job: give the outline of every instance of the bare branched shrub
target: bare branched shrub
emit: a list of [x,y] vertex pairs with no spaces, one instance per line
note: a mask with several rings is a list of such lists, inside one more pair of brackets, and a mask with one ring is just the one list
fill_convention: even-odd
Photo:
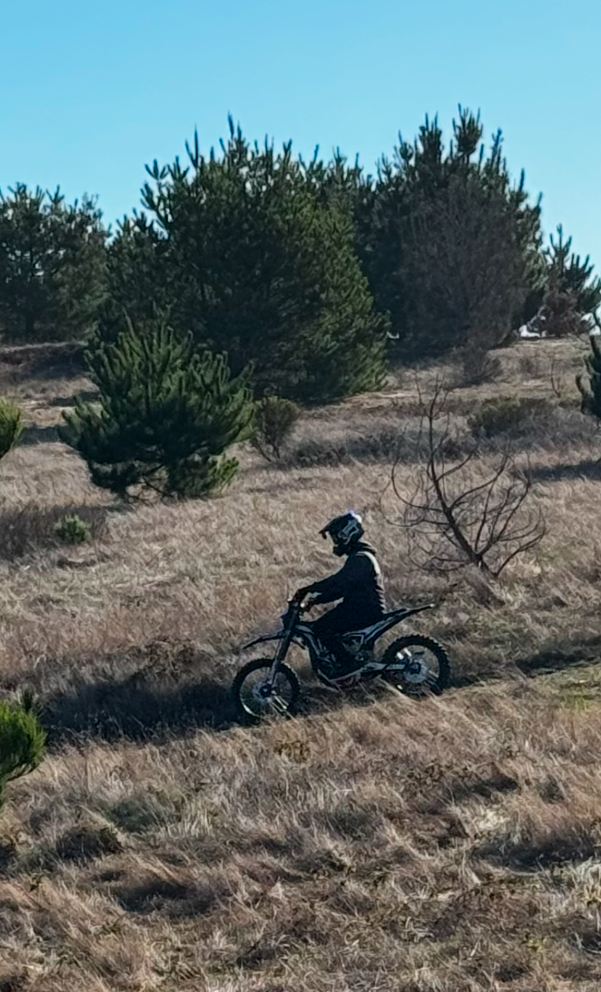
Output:
[[559,400],[563,399],[565,391],[565,377],[557,367],[557,362],[555,356],[551,361],[549,374],[551,390]]
[[300,409],[294,402],[277,396],[268,396],[257,403],[255,407],[254,432],[251,441],[256,450],[268,461],[280,460],[283,449],[291,434],[300,416]]
[[489,474],[483,474],[476,464],[480,453],[477,438],[461,444],[452,425],[447,403],[447,390],[438,382],[430,399],[421,396],[420,446],[425,450],[425,460],[417,469],[417,481],[412,495],[406,496],[401,489],[398,460],[392,468],[391,483],[394,494],[404,507],[403,523],[410,534],[414,558],[418,566],[443,572],[450,572],[469,565],[475,566],[487,576],[497,578],[513,559],[533,548],[541,541],[545,530],[541,514],[527,506],[533,485],[528,474],[519,470],[508,452],[501,453]]

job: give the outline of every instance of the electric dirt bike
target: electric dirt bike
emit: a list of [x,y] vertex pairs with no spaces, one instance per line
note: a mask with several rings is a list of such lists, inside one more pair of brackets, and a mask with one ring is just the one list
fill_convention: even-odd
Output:
[[376,643],[385,633],[407,618],[432,608],[434,604],[394,610],[369,627],[340,636],[340,642],[348,660],[342,664],[319,642],[310,623],[303,622],[303,616],[311,606],[292,599],[281,619],[281,628],[245,644],[241,650],[247,650],[260,644],[275,642],[276,648],[273,658],[255,658],[239,670],[232,684],[232,691],[239,716],[246,721],[255,721],[269,715],[293,715],[297,712],[300,695],[300,684],[297,674],[285,661],[292,644],[299,646],[308,652],[313,671],[320,681],[336,691],[347,691],[358,685],[379,679],[410,695],[440,694],[449,683],[450,675],[449,659],[444,648],[432,638],[421,635],[409,635],[395,640],[377,657]]

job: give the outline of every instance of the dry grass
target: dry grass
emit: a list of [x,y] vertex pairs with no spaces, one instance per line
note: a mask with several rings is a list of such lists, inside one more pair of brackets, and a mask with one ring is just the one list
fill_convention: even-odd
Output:
[[[385,393],[307,416],[285,467],[264,467],[253,453],[242,452],[243,470],[228,495],[215,502],[119,511],[89,486],[79,461],[45,433],[7,458],[0,472],[4,530],[0,538],[0,687],[10,695],[27,681],[40,693],[51,753],[38,772],[11,787],[0,825],[0,992],[88,991],[312,992],[448,992],[597,990],[601,976],[601,802],[599,678],[591,664],[601,657],[601,537],[598,529],[599,443],[590,424],[559,408],[556,436],[530,439],[528,449],[548,527],[548,539],[493,589],[468,573],[452,581],[411,571],[397,507],[383,494],[400,425],[408,438],[416,412],[413,381],[407,373]],[[419,705],[385,693],[371,700],[359,695],[337,706],[309,682],[306,716],[251,732],[232,727],[227,687],[237,663],[236,644],[272,623],[290,590],[333,564],[316,533],[324,518],[350,506],[364,509],[385,570],[391,603],[436,598],[441,606],[420,626],[445,642],[453,658],[455,687],[440,700]],[[566,403],[570,401],[574,345],[528,345],[502,354],[503,382],[452,393],[458,425],[487,396],[521,394],[554,397],[547,371],[550,347],[565,370]],[[15,376],[11,365],[0,386],[25,402],[30,427],[52,427],[81,379]],[[99,524],[94,542],[67,553],[46,537],[54,519],[73,507]],[[407,485],[417,467],[407,442]],[[422,370],[422,383],[441,371]]]

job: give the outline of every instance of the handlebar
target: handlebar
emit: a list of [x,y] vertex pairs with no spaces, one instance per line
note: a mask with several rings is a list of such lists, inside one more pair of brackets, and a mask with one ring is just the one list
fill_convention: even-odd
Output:
[[311,609],[313,604],[311,600],[306,597],[299,599],[293,597],[287,601],[290,608],[295,607],[302,613],[307,612]]

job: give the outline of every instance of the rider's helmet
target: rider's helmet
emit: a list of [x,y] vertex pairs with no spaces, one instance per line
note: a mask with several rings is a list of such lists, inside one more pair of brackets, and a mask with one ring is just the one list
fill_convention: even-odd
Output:
[[354,544],[361,539],[364,533],[361,516],[352,510],[331,520],[320,532],[324,539],[329,535],[333,542],[333,548],[334,554],[340,557],[349,554]]

